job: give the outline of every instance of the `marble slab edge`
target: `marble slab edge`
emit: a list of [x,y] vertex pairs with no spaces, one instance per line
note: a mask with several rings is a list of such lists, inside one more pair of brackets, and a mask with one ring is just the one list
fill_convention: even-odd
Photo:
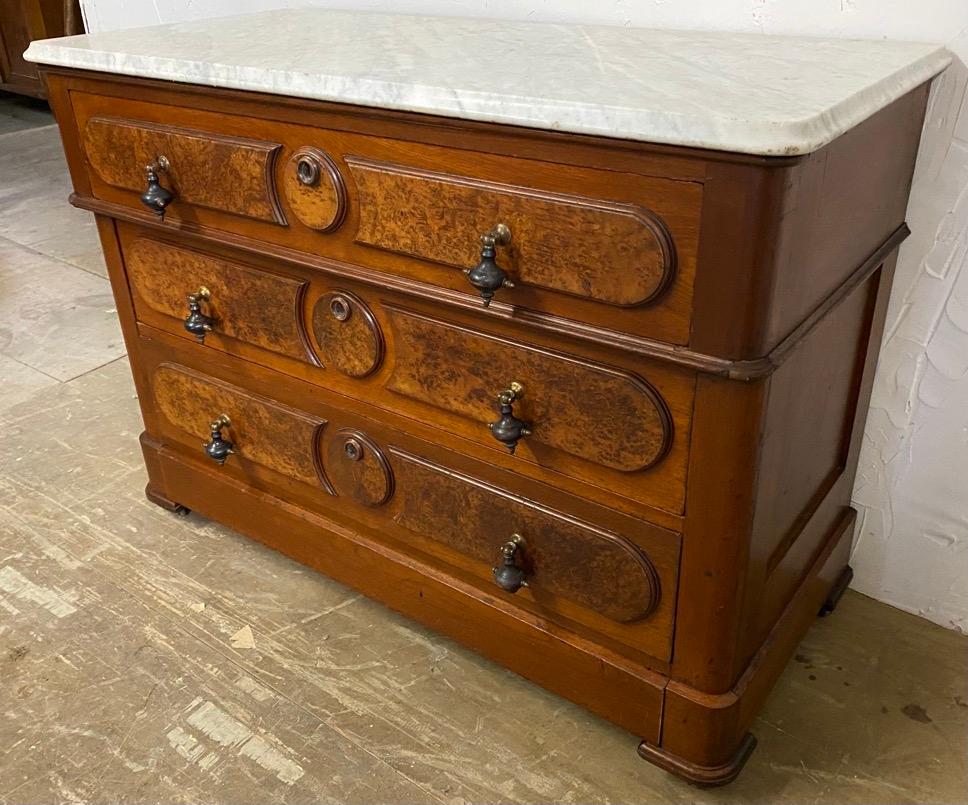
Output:
[[777,119],[688,114],[596,103],[544,99],[537,97],[429,85],[189,60],[72,47],[57,40],[36,40],[23,55],[29,61],[44,65],[316,100],[546,130],[762,156],[797,156],[814,152],[897,99],[941,73],[952,62],[952,55],[942,46],[833,105],[801,119]]

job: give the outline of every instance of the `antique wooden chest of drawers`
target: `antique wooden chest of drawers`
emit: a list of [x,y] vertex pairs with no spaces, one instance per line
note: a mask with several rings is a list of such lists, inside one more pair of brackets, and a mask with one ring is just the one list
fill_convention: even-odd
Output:
[[[148,498],[172,511],[187,506],[291,555],[610,719],[638,736],[642,756],[697,783],[719,783],[735,777],[754,745],[748,726],[812,618],[846,586],[854,516],[849,500],[928,91],[948,56],[929,45],[808,41],[536,26],[309,11],[272,14],[34,44],[30,56],[44,64],[76,191],[71,201],[96,215],[144,416]],[[458,59],[488,42],[507,42],[492,75]],[[232,42],[279,38],[265,65],[250,63]]]

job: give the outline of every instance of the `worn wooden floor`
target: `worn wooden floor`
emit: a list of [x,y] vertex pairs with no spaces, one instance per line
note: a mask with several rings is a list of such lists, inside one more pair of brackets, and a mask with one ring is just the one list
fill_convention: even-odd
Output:
[[755,726],[760,745],[740,780],[729,788],[699,792],[636,758],[637,739],[311,571],[199,517],[178,518],[145,502],[139,447],[140,417],[90,216],[67,207],[68,183],[56,131],[5,121],[1,96],[0,152],[0,803],[121,802],[294,803],[298,802],[949,803],[968,799],[968,639],[850,592],[832,617],[816,623]]

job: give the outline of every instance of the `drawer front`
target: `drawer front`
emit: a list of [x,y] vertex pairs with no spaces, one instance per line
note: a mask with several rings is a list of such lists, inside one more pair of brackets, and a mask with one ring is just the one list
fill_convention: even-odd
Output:
[[[547,162],[432,145],[341,130],[312,127],[285,121],[286,111],[262,107],[252,112],[280,117],[276,120],[73,92],[72,99],[95,197],[147,212],[138,197],[146,187],[145,165],[165,156],[170,167],[157,177],[174,195],[164,220],[182,228],[273,245],[281,256],[287,251],[339,260],[380,272],[400,287],[413,282],[461,293],[467,304],[484,304],[483,280],[468,271],[484,261],[509,282],[493,295],[495,309],[520,308],[541,317],[560,317],[680,344],[688,342],[702,189],[699,182],[558,163],[552,150]],[[498,238],[488,259],[480,238],[502,224],[508,238]]]
[[[233,450],[219,470],[256,488],[374,531],[386,538],[405,544],[456,572],[473,578],[489,595],[510,596],[523,607],[567,624],[579,624],[664,661],[668,656],[678,551],[678,535],[610,512],[607,526],[587,521],[536,501],[533,493],[519,494],[492,478],[485,480],[474,475],[473,464],[382,425],[333,406],[312,389],[312,412],[302,411],[300,393],[274,382],[248,377],[246,387],[201,372],[185,364],[162,360],[149,371],[154,435],[179,446],[190,456],[206,463],[202,445],[211,437],[211,422],[222,415],[228,421],[217,433]],[[513,595],[497,586],[492,568],[503,563],[502,547],[516,536],[520,540],[509,561],[527,583]],[[629,529],[629,536],[609,527],[619,522]],[[265,396],[267,382],[275,396]]]
[[[346,162],[358,193],[359,225],[356,237],[358,242],[460,268],[476,265],[481,253],[479,238],[500,222],[509,228],[509,239],[499,258],[515,285],[545,288],[619,306],[640,306],[660,296],[675,275],[675,249],[665,225],[653,212],[642,206],[606,202],[579,196],[552,193],[347,157]],[[500,299],[514,299],[514,291],[502,291]]]
[[89,119],[85,127],[84,142],[88,163],[99,178],[110,186],[140,193],[146,189],[146,167],[163,155],[167,161],[167,167],[159,172],[182,206],[204,208],[283,225],[286,221],[276,196],[273,181],[275,161],[282,146],[275,143],[100,115]]
[[298,279],[269,273],[148,238],[138,238],[125,253],[125,263],[130,285],[140,305],[167,320],[185,320],[188,315],[188,297],[195,294],[211,328],[203,337],[211,343],[217,341],[225,347],[236,341],[249,344],[272,353],[302,360],[309,356],[305,331],[301,326],[301,307],[309,283]]
[[[439,307],[402,295],[277,263],[268,270],[230,258],[158,240],[140,230],[123,226],[119,230],[139,321],[192,341],[200,337],[186,331],[187,295],[208,290],[199,311],[210,323],[211,330],[201,334],[202,348],[224,351],[301,378],[474,443],[473,452],[508,462],[515,471],[556,483],[562,478],[570,479],[577,494],[591,488],[676,513],[682,512],[686,458],[695,376],[657,362],[646,363],[609,350],[606,360],[538,343],[527,329],[512,325],[500,331],[482,328],[482,316],[439,318]],[[496,439],[503,416],[522,422],[529,432],[514,443]],[[499,397],[516,385],[523,391],[503,407]]]

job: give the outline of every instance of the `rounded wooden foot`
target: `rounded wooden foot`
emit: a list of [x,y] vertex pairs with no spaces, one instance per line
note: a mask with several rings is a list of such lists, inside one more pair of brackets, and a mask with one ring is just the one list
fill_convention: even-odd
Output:
[[853,577],[853,570],[848,564],[841,573],[818,612],[819,617],[825,617],[834,611]]
[[145,487],[145,494],[148,500],[166,510],[174,513],[179,516],[186,516],[191,512],[188,508],[176,502],[169,499],[152,488],[150,484]]
[[643,741],[639,745],[637,754],[655,765],[698,787],[712,787],[725,785],[736,779],[757,744],[756,739],[751,733],[747,733],[732,758],[722,764],[709,766],[694,763]]

